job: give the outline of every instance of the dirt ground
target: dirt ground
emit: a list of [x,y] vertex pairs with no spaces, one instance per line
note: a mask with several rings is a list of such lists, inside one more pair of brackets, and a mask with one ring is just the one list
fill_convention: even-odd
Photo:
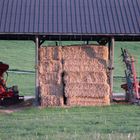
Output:
[[0,114],[10,114],[14,112],[20,111],[34,106],[34,98],[29,98],[27,99],[26,99],[22,102],[21,103],[9,106],[6,107],[0,106]]
[[[24,110],[30,108],[34,106],[35,98],[32,96],[28,96],[26,97],[25,95],[25,100],[22,102],[18,104],[13,105],[6,107],[4,107],[0,106],[0,114],[10,114],[15,112]],[[125,102],[124,99],[124,95],[120,94],[121,95],[114,94],[114,96],[113,97],[117,100],[111,103],[112,104],[130,104],[132,103]],[[63,106],[63,108],[70,108],[67,106]]]

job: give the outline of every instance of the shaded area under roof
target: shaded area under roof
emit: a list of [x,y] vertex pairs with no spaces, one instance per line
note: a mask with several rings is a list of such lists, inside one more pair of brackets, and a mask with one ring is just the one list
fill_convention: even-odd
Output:
[[140,40],[140,0],[0,0],[0,39],[23,39],[21,40],[33,39],[35,35],[39,35],[41,38],[45,38],[47,40],[97,40],[101,38],[108,38],[114,36],[116,40],[135,41]]

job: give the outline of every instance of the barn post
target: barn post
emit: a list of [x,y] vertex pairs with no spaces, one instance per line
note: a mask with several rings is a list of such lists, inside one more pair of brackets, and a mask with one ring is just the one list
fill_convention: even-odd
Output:
[[114,63],[114,50],[115,42],[114,37],[111,37],[110,41],[109,39],[109,45],[108,43],[109,47],[108,45],[109,51],[109,75],[110,73],[109,77],[110,91],[110,99],[112,102],[113,90],[113,77]]
[[39,62],[39,55],[38,50],[40,46],[40,40],[38,36],[36,36],[35,39],[35,47],[36,45],[35,52],[35,104],[36,106],[40,105],[40,100],[39,95],[40,97],[39,90],[39,72],[38,68]]

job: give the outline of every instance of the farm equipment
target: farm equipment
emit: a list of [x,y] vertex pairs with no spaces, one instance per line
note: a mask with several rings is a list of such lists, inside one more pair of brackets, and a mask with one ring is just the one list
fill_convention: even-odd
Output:
[[0,62],[0,106],[5,106],[15,104],[20,102],[24,100],[24,96],[19,96],[18,86],[17,88],[17,86],[7,87],[6,85],[6,81],[8,81],[4,79],[4,73],[7,73],[7,77],[8,79],[8,75],[7,70],[9,69],[9,65],[5,64],[2,62]]
[[128,102],[140,104],[140,83],[137,79],[137,75],[135,67],[135,62],[134,58],[131,54],[130,55],[126,49],[123,49],[121,48],[122,53],[123,61],[125,64],[125,75],[126,83],[121,85],[121,89],[122,87],[125,91],[125,100]]

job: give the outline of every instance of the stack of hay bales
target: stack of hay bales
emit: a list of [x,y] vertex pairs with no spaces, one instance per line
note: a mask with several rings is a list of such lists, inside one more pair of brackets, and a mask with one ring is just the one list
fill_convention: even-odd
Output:
[[41,106],[63,106],[63,102],[65,101],[66,105],[73,106],[78,105],[82,106],[105,105],[110,105],[110,100],[109,96],[110,90],[108,83],[107,72],[108,50],[108,48],[104,46],[98,46],[89,45],[85,46],[73,46],[55,47],[57,46],[49,47],[41,47],[39,50],[39,81],[41,96]]
[[67,98],[67,105],[73,106],[74,105],[88,106],[99,105],[108,105],[110,104],[109,93],[109,88],[106,69],[107,69],[108,51],[107,47],[103,46],[91,46],[87,45],[89,46],[69,46],[63,47],[63,69],[65,73],[64,75],[65,89],[65,95]]
[[61,77],[62,71],[62,51],[61,47],[56,47],[52,46],[54,47],[40,47],[39,52],[39,62],[40,60],[39,67],[39,81],[41,96],[41,106],[62,106],[63,104],[63,92],[62,75]]

